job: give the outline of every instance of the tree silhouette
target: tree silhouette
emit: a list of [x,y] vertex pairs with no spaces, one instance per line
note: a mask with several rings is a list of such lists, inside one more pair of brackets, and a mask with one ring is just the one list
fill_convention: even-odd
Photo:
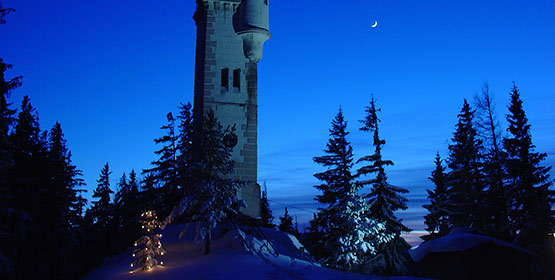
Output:
[[543,243],[549,233],[554,232],[555,228],[554,211],[550,208],[554,201],[554,191],[549,189],[552,183],[549,177],[550,167],[544,167],[539,164],[546,158],[547,154],[534,152],[535,148],[532,142],[528,120],[524,111],[518,88],[513,84],[507,121],[509,125],[507,130],[509,134],[502,142],[507,154],[506,165],[511,198],[514,203],[510,215],[512,223],[512,235],[518,237],[517,241],[520,245],[528,247]]

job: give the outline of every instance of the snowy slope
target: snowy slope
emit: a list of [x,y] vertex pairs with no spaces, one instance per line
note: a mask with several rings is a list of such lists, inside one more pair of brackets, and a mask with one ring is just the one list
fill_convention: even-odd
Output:
[[[272,245],[267,244],[259,239],[235,230],[229,232],[223,236],[215,236],[211,248],[212,252],[208,255],[202,255],[202,245],[193,243],[194,227],[191,227],[179,240],[179,234],[186,227],[182,225],[168,226],[163,232],[162,244],[168,253],[160,260],[164,261],[164,267],[159,267],[147,272],[129,273],[132,260],[131,253],[133,248],[129,248],[126,253],[115,256],[84,278],[92,280],[101,279],[211,279],[313,279],[388,279],[383,277],[353,274],[324,268],[312,261],[310,257],[300,249],[301,245],[294,236],[272,229],[262,229],[262,235],[272,242]],[[415,278],[398,278],[391,279],[417,279]]]

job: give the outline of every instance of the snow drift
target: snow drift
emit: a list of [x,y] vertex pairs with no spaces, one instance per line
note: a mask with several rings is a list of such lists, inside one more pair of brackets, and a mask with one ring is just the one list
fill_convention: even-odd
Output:
[[[219,228],[214,231],[210,255],[203,255],[203,244],[194,244],[194,226],[180,225],[172,225],[162,231],[163,237],[161,241],[168,253],[160,260],[164,261],[164,266],[158,267],[146,272],[129,273],[132,260],[130,247],[126,252],[108,259],[99,267],[83,279],[155,279],[159,280],[168,279],[312,279],[389,279],[383,277],[357,274],[328,269],[315,262],[299,241],[293,236],[275,229],[262,228],[258,229],[232,229],[223,234]],[[390,279],[416,279],[407,277],[398,277]],[[186,227],[190,227],[184,233],[180,235]]]

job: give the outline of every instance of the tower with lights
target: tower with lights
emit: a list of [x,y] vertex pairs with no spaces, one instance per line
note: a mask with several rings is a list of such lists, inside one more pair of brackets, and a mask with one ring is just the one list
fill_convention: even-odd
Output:
[[225,143],[233,147],[232,159],[236,162],[232,178],[249,182],[237,195],[248,204],[240,211],[254,217],[259,216],[260,188],[257,182],[257,64],[262,57],[263,45],[270,37],[269,26],[269,13],[268,0],[197,0],[197,9],[193,17],[196,23],[197,29],[194,98],[194,117],[196,130],[201,126],[203,117],[208,108],[212,109],[219,122],[225,127],[229,126],[235,128],[235,133],[226,136]]

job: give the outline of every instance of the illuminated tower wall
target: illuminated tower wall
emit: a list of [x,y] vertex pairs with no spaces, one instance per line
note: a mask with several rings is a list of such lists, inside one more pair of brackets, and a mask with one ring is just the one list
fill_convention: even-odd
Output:
[[264,42],[270,38],[269,25],[268,0],[197,0],[197,9],[194,15],[197,28],[194,101],[194,116],[196,130],[201,124],[202,117],[206,112],[208,108],[212,108],[218,121],[225,127],[235,127],[235,136],[229,141],[233,148],[232,158],[235,162],[235,167],[232,178],[250,182],[237,195],[248,204],[241,211],[253,217],[259,216],[260,188],[257,182],[257,64],[261,57]]

